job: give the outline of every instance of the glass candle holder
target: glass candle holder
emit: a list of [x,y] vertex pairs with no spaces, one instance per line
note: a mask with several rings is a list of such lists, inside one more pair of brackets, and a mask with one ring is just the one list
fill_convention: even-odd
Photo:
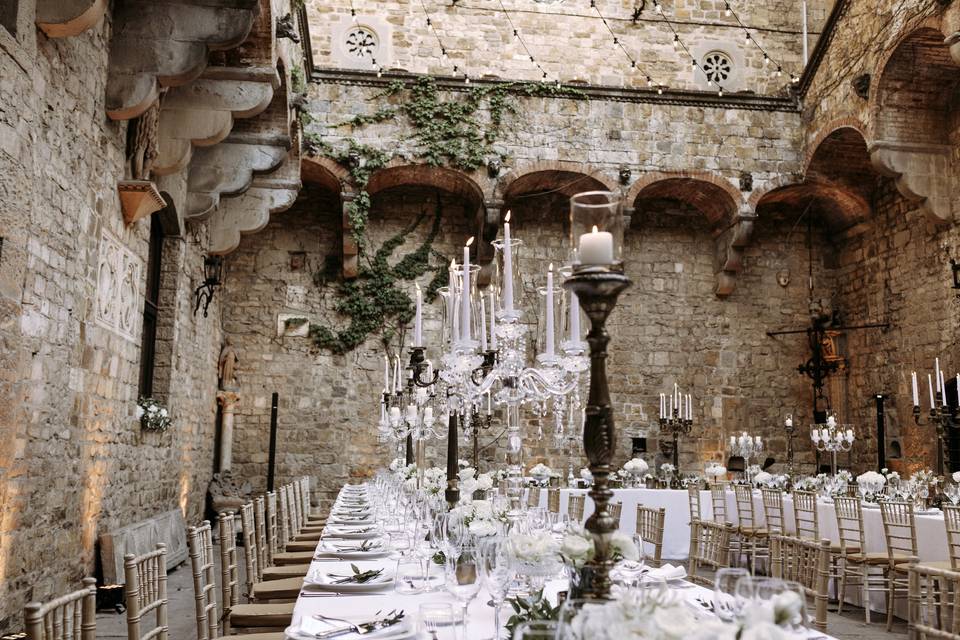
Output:
[[622,197],[619,193],[603,191],[592,191],[575,194],[570,200],[570,237],[571,261],[574,272],[586,270],[610,270],[622,272],[623,268],[622,248],[623,234]]
[[543,286],[537,288],[538,297],[537,350],[537,362],[543,365],[549,365],[556,364],[561,353],[561,345],[565,337],[563,330],[566,311],[566,299],[563,288],[557,283],[560,279],[554,274],[555,279],[552,287]]
[[450,285],[454,292],[452,299],[448,300],[448,309],[451,316],[455,348],[459,351],[475,351],[480,347],[482,335],[482,310],[480,302],[480,291],[477,285],[480,269],[479,265],[471,264],[466,274],[463,265],[455,265],[450,268]]
[[507,254],[507,246],[504,238],[499,238],[490,243],[495,249],[494,270],[492,281],[498,303],[496,318],[502,322],[515,322],[520,320],[523,295],[523,289],[520,284],[519,271],[519,262],[522,257],[524,245],[521,239],[510,238],[509,251],[509,258]]

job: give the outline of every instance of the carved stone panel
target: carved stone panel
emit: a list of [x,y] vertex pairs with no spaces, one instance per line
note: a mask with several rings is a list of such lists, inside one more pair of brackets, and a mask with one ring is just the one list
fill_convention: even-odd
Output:
[[141,300],[139,287],[143,272],[143,264],[141,259],[112,236],[105,233],[101,236],[97,276],[97,290],[95,312],[95,319],[97,324],[132,341],[136,341],[139,335],[141,315]]

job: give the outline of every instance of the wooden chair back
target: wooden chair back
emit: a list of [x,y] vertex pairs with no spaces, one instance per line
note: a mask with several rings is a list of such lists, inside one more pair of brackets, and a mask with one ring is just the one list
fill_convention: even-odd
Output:
[[756,520],[754,511],[753,494],[753,489],[751,485],[734,485],[735,502],[739,524],[742,530],[757,528]]
[[801,491],[797,490],[792,493],[793,500],[795,527],[796,536],[802,539],[815,540],[820,540],[816,493],[808,491]]
[[535,507],[539,506],[541,491],[541,487],[530,487],[527,494],[527,507]]
[[610,515],[614,520],[618,529],[619,529],[621,521],[622,511],[622,502],[617,502],[613,503],[608,503],[608,511]]
[[277,504],[278,508],[277,512],[278,530],[278,545],[275,551],[284,552],[286,545],[290,540],[293,534],[290,527],[289,511],[289,506],[287,493],[282,486],[277,493]]
[[550,488],[548,491],[548,511],[555,514],[560,512],[560,502],[561,494],[559,488]]
[[948,551],[951,563],[951,568],[955,571],[960,569],[960,505],[945,504],[941,507],[944,514]]
[[244,554],[247,594],[253,594],[255,584],[262,581],[262,574],[263,568],[259,561],[259,550],[257,540],[257,534],[254,519],[254,506],[252,502],[243,505],[240,512],[241,524],[241,532],[244,550]]
[[827,630],[827,607],[830,572],[830,554],[831,544],[829,539],[817,541],[773,534],[771,538],[771,561],[773,577],[796,582],[803,586],[807,596],[813,598],[815,605],[814,625],[821,633]]
[[297,534],[303,529],[306,515],[303,509],[303,497],[302,486],[299,480],[288,484],[289,498],[292,504],[292,509],[294,530]]
[[200,526],[188,528],[188,546],[192,572],[195,598],[197,633],[197,640],[212,640],[221,636],[220,621],[216,596],[215,564],[210,521],[204,521]]
[[96,580],[90,576],[82,580],[83,588],[45,603],[35,602],[28,603],[24,608],[24,617],[27,640],[95,640],[96,620]]
[[265,509],[265,500],[264,496],[258,496],[254,501],[254,523],[256,531],[258,558],[259,564],[262,570],[269,566],[272,561],[272,553],[268,542]]
[[568,515],[571,521],[581,522],[582,524],[585,505],[585,495],[568,495]]
[[235,516],[233,512],[219,513],[218,526],[220,542],[221,572],[221,600],[225,619],[228,614],[229,608],[240,603],[239,574],[237,557]]
[[766,487],[762,487],[761,491],[767,531],[772,535],[785,533],[784,527],[783,506],[783,490]]
[[310,476],[302,476],[300,480],[301,494],[301,507],[302,517],[305,522],[311,512],[311,497]]
[[[126,554],[124,558],[126,609],[128,640],[168,640],[166,550],[166,544],[158,543],[154,551],[138,556]],[[156,626],[147,632],[141,631],[145,616],[155,613]]]
[[270,552],[270,559],[272,564],[273,554],[283,551],[283,546],[280,539],[281,534],[280,529],[278,513],[277,496],[276,492],[267,492],[265,502],[266,524],[266,530]]
[[687,488],[688,494],[688,501],[690,517],[690,521],[702,519],[701,506],[701,500],[700,487],[692,485]]
[[642,539],[645,544],[653,545],[654,551],[652,557],[647,554],[647,563],[655,567],[661,567],[665,518],[665,508],[654,508],[638,505],[636,509],[636,532]]
[[711,498],[713,513],[713,522],[720,524],[727,524],[726,496],[728,483],[716,483],[711,486]]
[[721,524],[713,522],[696,520],[692,525],[695,529],[694,542],[690,557],[690,566],[689,577],[690,581],[705,586],[713,586],[712,578],[698,576],[698,569],[706,567],[714,571],[729,566],[730,548],[730,541],[734,526],[728,523]]
[[846,554],[848,549],[866,550],[863,523],[862,505],[859,497],[834,496],[834,504],[841,554]]
[[893,563],[896,555],[917,557],[918,553],[915,521],[912,502],[902,501],[881,501],[880,506],[889,561]]
[[[910,638],[941,638],[953,640],[960,640],[960,572],[937,568],[915,563],[909,568],[908,587],[908,634]],[[935,583],[939,588],[934,588]],[[947,614],[952,610],[952,615]]]

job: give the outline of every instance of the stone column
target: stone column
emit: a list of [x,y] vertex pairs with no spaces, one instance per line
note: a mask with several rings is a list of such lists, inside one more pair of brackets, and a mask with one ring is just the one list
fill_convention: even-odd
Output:
[[221,447],[219,465],[219,471],[222,472],[231,467],[232,459],[232,449],[234,418],[234,410],[241,397],[236,392],[220,390],[217,394],[218,401],[222,408]]

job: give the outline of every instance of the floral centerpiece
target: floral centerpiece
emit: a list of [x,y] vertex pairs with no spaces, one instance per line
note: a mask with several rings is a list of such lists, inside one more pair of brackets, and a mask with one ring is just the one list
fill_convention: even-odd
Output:
[[549,467],[542,463],[539,463],[529,470],[530,476],[536,480],[539,484],[543,485],[547,483],[553,471]]
[[885,486],[887,481],[883,475],[874,471],[868,471],[856,477],[857,484],[864,501],[876,503]]
[[817,492],[823,485],[819,477],[806,476],[796,480],[794,483],[794,489],[801,491],[810,491]]
[[[571,584],[571,597],[579,597],[584,586],[592,580],[592,572],[586,565],[596,556],[596,550],[594,538],[581,524],[571,522],[562,539],[559,550],[559,554],[567,568]],[[629,536],[618,531],[611,534],[609,541],[611,556],[614,561],[624,559],[635,562],[640,558],[639,550]]]
[[492,489],[494,484],[493,477],[490,473],[477,474],[475,469],[471,467],[461,469],[458,475],[461,494],[461,500],[469,501],[474,499],[476,493],[481,493],[480,498],[485,497],[486,491]]
[[[438,467],[432,467],[424,470],[420,488],[429,495],[435,496],[443,492],[447,485],[445,469]],[[404,489],[412,492],[417,490],[417,472],[416,465],[410,464],[404,470],[405,478],[404,485]]]
[[144,429],[162,432],[167,430],[172,422],[165,407],[156,400],[152,398],[143,397],[138,400],[136,412],[136,416]]
[[526,581],[531,594],[541,591],[547,578],[555,574],[560,567],[559,563],[560,557],[559,552],[560,544],[554,537],[550,531],[543,530],[528,534],[513,533],[508,537],[511,552],[518,566],[518,572]]
[[630,480],[632,486],[636,487],[640,485],[642,477],[649,470],[649,466],[647,462],[641,458],[634,457],[623,465],[623,471]]
[[496,535],[500,532],[502,527],[508,520],[506,512],[495,510],[492,503],[486,500],[474,500],[466,501],[461,498],[459,505],[451,510],[450,514],[455,518],[459,518],[467,529],[468,533],[476,539],[488,538]]
[[665,463],[660,466],[660,472],[663,479],[669,484],[672,480],[676,472],[676,468],[673,464],[669,463]]
[[705,469],[704,473],[708,480],[713,483],[721,482],[720,481],[727,476],[727,468],[721,464],[716,462],[711,462]]
[[581,468],[579,472],[581,480],[588,486],[592,485],[593,481],[593,476],[591,471],[587,468]]

